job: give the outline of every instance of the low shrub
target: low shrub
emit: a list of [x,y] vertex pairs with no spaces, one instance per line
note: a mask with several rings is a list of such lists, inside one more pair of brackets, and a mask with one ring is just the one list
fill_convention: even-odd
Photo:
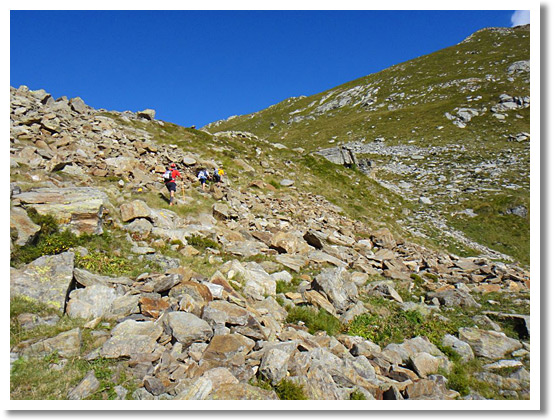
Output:
[[280,400],[308,400],[307,396],[305,393],[303,385],[298,384],[292,381],[284,379],[275,387],[275,391],[278,396]]
[[220,245],[216,242],[211,239],[198,235],[194,235],[187,239],[189,240],[188,241],[189,245],[199,249],[204,249],[208,248],[219,249]]
[[367,399],[364,394],[360,391],[358,390],[354,390],[349,396],[349,400],[365,400]]

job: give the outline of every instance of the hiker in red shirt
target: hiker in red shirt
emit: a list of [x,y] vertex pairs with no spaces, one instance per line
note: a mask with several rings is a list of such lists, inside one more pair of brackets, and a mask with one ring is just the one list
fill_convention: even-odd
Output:
[[170,199],[169,204],[171,207],[174,203],[174,197],[176,190],[176,183],[175,179],[178,177],[181,178],[180,172],[176,168],[176,163],[171,163],[165,172],[163,176],[165,185],[170,193]]

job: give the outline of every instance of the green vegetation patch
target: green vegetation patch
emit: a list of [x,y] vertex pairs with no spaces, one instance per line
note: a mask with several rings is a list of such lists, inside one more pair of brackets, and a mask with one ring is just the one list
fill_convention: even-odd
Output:
[[313,334],[318,331],[323,331],[332,336],[337,334],[341,329],[341,324],[339,320],[322,308],[318,312],[315,308],[306,306],[295,306],[289,309],[286,321],[288,323],[295,323],[302,321],[308,329],[309,333]]
[[449,334],[456,334],[459,328],[467,325],[457,320],[445,320],[442,318],[431,315],[425,315],[416,310],[408,311],[402,311],[398,310],[383,314],[371,313],[363,314],[358,316],[344,328],[344,333],[363,337],[383,347],[391,343],[397,343],[419,336],[424,336],[431,342],[438,346],[441,346],[441,341],[444,335]]
[[[530,231],[529,196],[524,193],[505,195],[501,194],[485,199],[471,200],[462,204],[463,208],[472,208],[476,215],[475,217],[454,217],[449,221],[450,225],[462,231],[468,236],[489,247],[513,257],[525,266],[530,266]],[[514,208],[525,208],[528,216],[524,217],[510,213]]]
[[14,362],[10,376],[10,398],[14,400],[66,400],[69,392],[92,370],[100,383],[98,390],[86,399],[93,400],[114,400],[117,395],[114,389],[119,385],[128,390],[127,399],[131,399],[131,394],[138,386],[138,382],[126,374],[126,370],[118,368],[121,362],[105,359],[99,359],[88,361],[78,358],[74,358],[63,360],[55,353],[39,358],[20,358]]
[[282,379],[279,384],[275,387],[275,391],[278,396],[280,400],[307,400],[308,398],[304,390],[304,386],[296,383],[287,379]]

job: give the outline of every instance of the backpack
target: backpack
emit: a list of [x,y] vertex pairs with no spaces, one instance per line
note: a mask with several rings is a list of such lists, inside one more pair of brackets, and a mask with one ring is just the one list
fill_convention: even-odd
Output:
[[163,179],[167,182],[172,180],[172,171],[168,169],[168,171],[167,169],[163,175]]

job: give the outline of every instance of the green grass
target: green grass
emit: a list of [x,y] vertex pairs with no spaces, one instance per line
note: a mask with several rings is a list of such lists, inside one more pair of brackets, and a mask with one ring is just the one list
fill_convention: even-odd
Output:
[[249,384],[268,391],[274,391],[280,400],[307,400],[308,398],[304,390],[304,386],[288,379],[282,379],[277,385],[273,385],[270,380],[263,378],[259,373],[257,376],[250,379]]
[[318,312],[314,307],[296,306],[289,309],[286,321],[288,323],[296,323],[302,320],[311,335],[318,331],[323,331],[332,336],[337,334],[341,329],[341,323],[337,318],[327,312],[322,307]]
[[530,219],[511,214],[506,214],[507,210],[522,205],[529,209],[529,197],[524,193],[522,194],[497,195],[489,197],[487,201],[480,200],[471,200],[462,204],[462,208],[472,208],[477,216],[470,218],[465,216],[452,218],[449,223],[473,239],[496,250],[511,256],[525,266],[530,266],[530,243],[529,239],[530,225]]
[[[18,400],[28,399],[37,400],[55,400],[66,399],[68,391],[78,384],[91,369],[95,372],[96,378],[100,380],[100,389],[88,399],[113,399],[117,396],[113,388],[117,385],[121,385],[128,389],[129,393],[139,386],[124,370],[118,367],[121,362],[115,360],[99,359],[89,361],[76,357],[64,359],[56,352],[43,356],[31,356],[20,358],[14,362],[10,377],[10,398]],[[54,337],[61,333],[77,328],[82,328],[82,342],[79,354],[87,354],[93,350],[95,345],[95,338],[90,329],[83,329],[86,320],[62,316],[55,325],[40,325],[30,329],[23,329],[16,317],[27,312],[43,317],[56,314],[55,310],[39,302],[20,296],[16,296],[10,299],[10,346],[12,347],[24,341],[30,340],[35,341]],[[103,321],[95,329],[108,331],[114,325],[114,321]],[[53,364],[61,366],[60,370],[53,368]]]
[[128,390],[128,400],[132,392],[139,386],[136,380],[126,374],[125,369],[117,369],[122,362],[105,359],[97,359],[90,362],[80,358],[69,358],[61,369],[52,369],[51,364],[61,362],[58,354],[54,353],[43,357],[25,359],[21,358],[14,362],[10,377],[10,400],[63,400],[67,399],[68,392],[76,386],[86,375],[89,371],[93,370],[96,377],[100,382],[99,390],[86,399],[93,400],[101,399],[106,400],[115,399],[116,395],[114,389],[117,385],[121,385]]
[[456,334],[459,328],[469,324],[465,324],[466,319],[451,319],[447,321],[437,318],[432,315],[425,315],[415,310],[410,311],[394,310],[389,309],[386,313],[367,313],[358,316],[344,328],[343,332],[349,335],[361,336],[383,347],[391,343],[399,343],[417,336],[424,336],[431,342],[437,346],[441,346],[441,341],[444,335],[449,334]]
[[35,219],[41,228],[35,242],[24,246],[14,246],[11,255],[10,263],[12,267],[18,268],[35,260],[45,255],[56,255],[78,247],[85,247],[88,251],[87,255],[75,254],[75,266],[96,273],[113,276],[127,275],[132,276],[137,275],[149,268],[156,268],[152,264],[141,261],[136,257],[128,258],[124,255],[130,255],[131,244],[125,238],[124,233],[114,229],[107,229],[100,235],[88,234],[76,235],[68,230],[60,231],[58,225],[52,216],[38,216],[30,210],[30,217]]

